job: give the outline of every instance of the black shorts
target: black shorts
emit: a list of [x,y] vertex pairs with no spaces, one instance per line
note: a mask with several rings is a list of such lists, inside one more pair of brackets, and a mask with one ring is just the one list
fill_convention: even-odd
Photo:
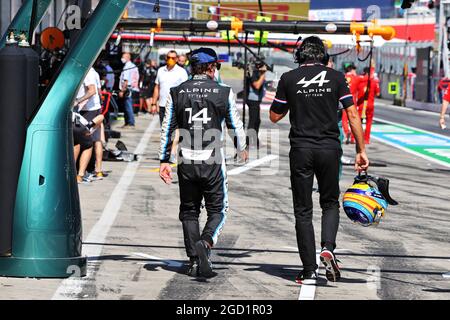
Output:
[[89,133],[84,126],[73,125],[73,130],[74,146],[80,145],[82,151],[83,150],[89,149],[93,147],[93,142],[92,137]]
[[[88,121],[93,121],[97,116],[101,114],[101,110],[99,109],[100,110],[88,111],[81,111],[80,114],[82,116]],[[99,127],[92,133],[91,137],[93,142],[96,142],[101,141],[101,127]]]
[[151,86],[147,88],[142,88],[141,91],[141,95],[140,93],[141,98],[148,99],[152,98],[153,96],[155,86]]

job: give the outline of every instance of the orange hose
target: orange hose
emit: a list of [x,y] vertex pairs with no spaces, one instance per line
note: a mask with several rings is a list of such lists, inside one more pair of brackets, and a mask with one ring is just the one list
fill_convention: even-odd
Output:
[[363,23],[359,23],[353,22],[350,25],[350,30],[352,34],[361,34],[359,35],[367,34],[371,36],[381,36],[384,40],[388,41],[394,38],[396,34],[395,29],[391,26],[383,26],[375,25],[375,24],[367,26],[367,30],[366,32],[366,27]]

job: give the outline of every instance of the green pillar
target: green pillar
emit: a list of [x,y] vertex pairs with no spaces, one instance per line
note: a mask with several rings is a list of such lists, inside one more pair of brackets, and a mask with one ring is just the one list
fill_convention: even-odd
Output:
[[73,153],[73,144],[71,128],[71,109],[76,94],[85,76],[108,39],[122,15],[129,1],[125,0],[102,0],[84,28],[78,40],[67,56],[59,75],[52,85],[38,112],[27,129],[27,136],[23,162],[19,179],[14,216],[12,257],[0,258],[0,275],[17,277],[62,278],[70,276],[72,272],[77,271],[82,275],[86,275],[86,257],[82,257],[82,225],[78,190]]
[[[4,47],[9,31],[10,30],[14,30],[17,35],[24,31],[28,36],[30,27],[33,5],[33,0],[25,0],[24,4],[23,4],[16,15],[5,33],[0,40],[0,48]],[[37,7],[36,18],[32,27],[34,31],[41,21],[45,14],[52,1],[53,0],[37,0]]]

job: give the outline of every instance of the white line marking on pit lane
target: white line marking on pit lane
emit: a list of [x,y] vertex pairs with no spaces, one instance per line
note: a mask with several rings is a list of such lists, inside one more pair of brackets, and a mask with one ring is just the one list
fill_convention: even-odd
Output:
[[374,120],[380,122],[393,125],[398,126],[420,132],[434,136],[440,137],[445,139],[449,139],[449,136],[447,136],[437,133],[414,127],[391,121],[385,120],[380,118],[374,117]]
[[379,137],[373,136],[373,140],[374,139],[389,145],[405,152],[416,156],[421,158],[438,164],[446,167],[450,167],[450,164],[433,158],[414,151],[404,147],[400,146],[397,144]]
[[[314,300],[315,298],[316,285],[310,285],[302,284],[301,287],[298,300]],[[319,274],[320,264],[320,252],[316,254],[316,263],[318,266],[317,270],[316,268],[316,273]]]
[[450,272],[448,273],[446,273],[441,276],[445,277],[443,278],[450,279]]
[[[93,243],[104,243],[109,232],[119,212],[128,190],[139,167],[140,159],[138,161],[129,163],[124,171],[120,180],[113,191],[106,205],[100,218],[92,229],[84,242]],[[63,280],[51,299],[58,300],[77,299],[83,288],[90,281],[94,281],[94,275],[95,269],[92,263],[96,257],[100,256],[103,249],[102,245],[96,246],[83,246],[83,254],[88,256],[88,263],[87,276],[84,278],[70,278]],[[135,151],[136,154],[142,154],[149,142],[153,132],[159,123],[158,119],[155,117],[146,130]]]
[[228,175],[230,176],[237,175],[252,169],[265,163],[268,162],[272,161],[278,158],[278,155],[268,155],[264,157],[250,162],[241,167],[236,168],[229,171],[228,170]]
[[170,260],[166,260],[162,258],[157,257],[142,253],[132,253],[133,255],[145,258],[150,260],[154,260],[156,261],[151,261],[144,263],[147,264],[164,264],[170,267],[181,268],[183,265],[184,264],[178,261]]
[[[316,285],[307,285],[303,284],[300,291],[298,300],[313,300],[315,299],[315,295]],[[318,267],[316,271],[318,275],[319,273],[321,263],[320,258],[320,250],[316,250],[316,262],[319,267]],[[337,253],[352,253],[352,251],[348,249],[335,249],[334,252]],[[298,251],[298,248],[286,246],[284,248],[286,249]]]

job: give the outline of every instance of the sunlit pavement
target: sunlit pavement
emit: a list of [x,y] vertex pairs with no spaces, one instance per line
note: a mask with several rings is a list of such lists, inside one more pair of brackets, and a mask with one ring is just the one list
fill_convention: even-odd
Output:
[[[284,120],[278,125],[269,124],[267,112],[263,112],[263,128],[279,128],[279,156],[268,162],[229,176],[230,211],[226,225],[212,256],[217,276],[209,280],[192,278],[185,275],[185,256],[181,225],[178,219],[178,189],[176,174],[173,185],[167,186],[160,181],[157,170],[159,164],[157,160],[159,122],[150,116],[138,117],[136,130],[122,131],[122,140],[130,150],[143,149],[139,163],[107,162],[104,169],[111,172],[105,180],[79,186],[83,216],[84,238],[84,253],[96,255],[90,257],[88,278],[63,280],[0,278],[0,299],[203,299],[304,299],[300,286],[293,281],[301,267],[296,244],[288,165],[288,121]],[[368,154],[373,165],[369,173],[391,179],[391,196],[401,204],[396,207],[389,207],[386,215],[378,227],[365,228],[354,224],[341,212],[337,256],[342,263],[342,280],[337,283],[327,282],[322,268],[317,286],[312,290],[314,299],[450,299],[450,254],[448,247],[450,228],[450,204],[448,200],[448,182],[450,168],[382,141],[377,134],[393,129],[379,122],[374,127],[374,136],[368,148]],[[314,215],[317,246],[320,240],[320,208],[318,202],[318,193],[314,192]],[[353,181],[354,173],[352,166],[345,165],[340,190],[344,191]],[[354,145],[343,145],[346,158],[354,157]],[[241,167],[229,164],[228,171]],[[110,142],[110,147],[114,146],[115,140]]]

